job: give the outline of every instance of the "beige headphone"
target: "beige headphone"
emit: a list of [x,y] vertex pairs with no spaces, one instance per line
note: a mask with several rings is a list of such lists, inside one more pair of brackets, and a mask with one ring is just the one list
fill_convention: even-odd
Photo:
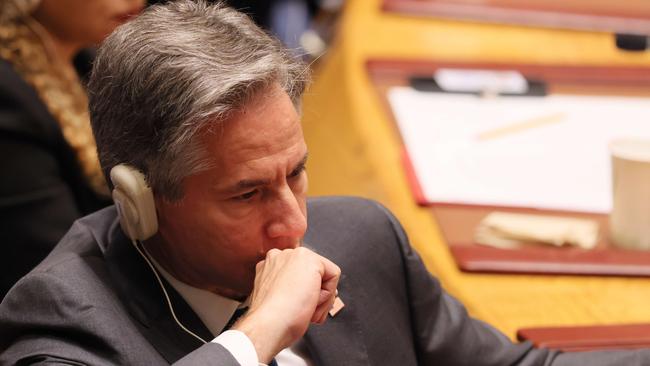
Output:
[[138,170],[130,166],[123,164],[119,164],[112,168],[110,172],[110,178],[114,188],[112,194],[113,200],[117,209],[122,229],[130,239],[142,241],[151,237],[158,231],[158,225],[153,195],[151,188],[147,185],[144,175]]

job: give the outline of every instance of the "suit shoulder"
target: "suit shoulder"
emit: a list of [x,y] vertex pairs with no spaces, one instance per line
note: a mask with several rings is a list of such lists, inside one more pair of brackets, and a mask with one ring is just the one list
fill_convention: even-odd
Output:
[[311,198],[308,202],[308,216],[310,220],[319,221],[342,221],[351,219],[355,221],[373,221],[377,220],[384,221],[390,221],[393,217],[391,213],[382,205],[378,202],[366,198],[347,196],[328,196],[324,197]]
[[408,241],[399,223],[389,211],[379,203],[368,199],[349,197],[323,197],[310,200],[308,206],[308,231],[305,237],[305,243],[312,246],[322,253],[346,260],[355,255],[361,256],[365,253],[372,252],[375,259],[382,260],[394,260],[400,257],[401,253],[408,248]]
[[34,268],[24,279],[28,279],[33,275],[46,273],[50,276],[56,277],[68,282],[80,281],[80,287],[84,279],[81,273],[91,271],[95,271],[104,266],[104,251],[110,240],[109,235],[112,226],[116,224],[116,210],[111,206],[77,220],[45,259]]
[[[0,304],[0,348],[5,350],[0,359],[0,364],[7,359],[12,364],[37,358],[56,360],[75,360],[82,364],[134,364],[126,361],[128,346],[136,342],[141,346],[137,349],[146,349],[137,332],[108,280],[109,276],[106,266],[96,262],[97,257],[87,256],[68,256],[66,260],[31,272],[15,285]],[[120,342],[121,335],[131,343]]]

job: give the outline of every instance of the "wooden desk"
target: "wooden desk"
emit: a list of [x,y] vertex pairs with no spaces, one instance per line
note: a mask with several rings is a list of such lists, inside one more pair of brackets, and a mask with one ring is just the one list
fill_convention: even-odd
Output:
[[623,1],[599,0],[485,0],[481,1],[467,0],[383,0],[383,6],[384,10],[419,16],[444,17],[444,18],[491,21],[497,23],[546,26],[555,28],[578,29],[623,33],[646,34],[650,33],[650,3],[644,0],[627,0]]
[[454,264],[430,210],[418,207],[413,200],[401,164],[399,138],[391,125],[368,76],[365,65],[367,59],[380,57],[421,59],[431,57],[453,61],[515,62],[522,63],[582,65],[633,65],[650,68],[650,52],[639,54],[617,51],[612,34],[508,26],[414,18],[382,13],[380,0],[349,0],[340,24],[339,36],[316,72],[314,85],[306,94],[304,105],[304,131],[310,150],[310,195],[351,194],[376,199],[390,208],[402,222],[414,246],[421,254],[428,268],[440,278],[445,288],[467,305],[471,314],[492,324],[514,339],[516,329],[530,326],[579,325],[648,322],[650,317],[650,279],[555,276],[483,275],[461,273]]

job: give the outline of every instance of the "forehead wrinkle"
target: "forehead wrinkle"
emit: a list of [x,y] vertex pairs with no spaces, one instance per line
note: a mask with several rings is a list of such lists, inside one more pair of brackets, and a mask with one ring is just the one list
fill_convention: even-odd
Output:
[[[221,184],[216,183],[215,188],[234,192],[244,188],[250,188],[254,186],[269,185],[277,179],[281,179],[306,163],[307,157],[307,152],[303,153],[298,161],[295,161],[296,150],[300,150],[307,147],[303,144],[299,144],[288,147],[291,151],[283,150],[273,154],[236,162],[229,164],[224,164],[223,168],[233,168],[229,171],[220,171]],[[278,154],[283,154],[281,159],[273,159]],[[267,163],[266,160],[271,160],[273,163]]]
[[[284,149],[268,154],[263,154],[259,156],[237,162],[234,166],[244,168],[243,170],[251,171],[261,173],[260,175],[265,175],[268,170],[274,177],[278,171],[278,167],[281,167],[288,173],[300,165],[306,158],[307,153],[302,153],[299,158],[299,160],[296,160],[297,153],[300,153],[303,148],[303,144],[294,144]],[[259,149],[263,151],[268,149]],[[271,163],[267,163],[270,159]]]
[[211,160],[215,162],[211,180],[215,189],[228,189],[236,186],[239,180],[263,180],[274,181],[288,175],[304,157],[306,148],[299,117],[293,105],[284,92],[272,91],[261,95],[232,114],[217,127],[202,135],[203,142],[208,146]]
[[[276,155],[297,147],[301,145],[303,139],[301,129],[299,133],[292,127],[288,127],[294,124],[299,126],[299,120],[286,123],[282,123],[280,129],[283,131],[279,134],[271,132],[252,131],[247,129],[241,129],[235,133],[226,136],[222,136],[213,147],[218,148],[216,145],[227,145],[231,147],[226,155],[232,158],[243,157],[247,161],[252,161],[262,159]],[[271,141],[280,141],[280,143],[268,143]]]

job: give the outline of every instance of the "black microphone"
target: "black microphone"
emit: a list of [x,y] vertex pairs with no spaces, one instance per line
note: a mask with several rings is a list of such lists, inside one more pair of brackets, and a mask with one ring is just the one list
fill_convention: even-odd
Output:
[[633,34],[615,34],[616,41],[616,45],[619,49],[629,51],[645,51],[649,49],[650,43],[650,37],[645,35]]

